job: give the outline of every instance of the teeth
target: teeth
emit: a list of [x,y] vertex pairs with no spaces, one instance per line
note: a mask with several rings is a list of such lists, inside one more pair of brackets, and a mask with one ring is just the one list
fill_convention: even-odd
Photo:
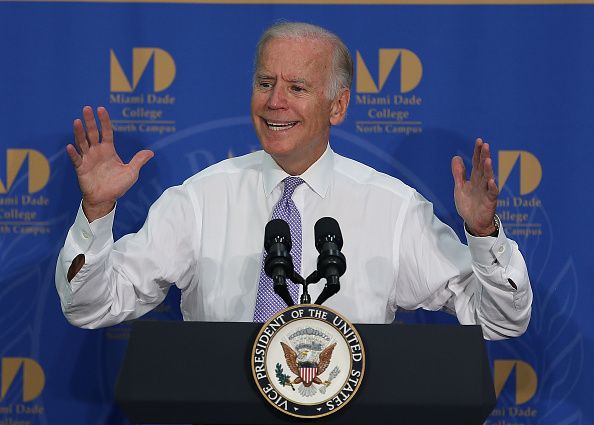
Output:
[[297,124],[297,122],[283,123],[279,123],[266,121],[266,123],[270,130],[277,131],[287,130],[287,129],[291,128]]

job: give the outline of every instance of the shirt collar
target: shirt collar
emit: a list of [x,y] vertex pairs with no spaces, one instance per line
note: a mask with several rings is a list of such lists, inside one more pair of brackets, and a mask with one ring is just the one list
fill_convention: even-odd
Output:
[[[330,183],[332,172],[334,158],[334,154],[329,144],[322,156],[313,164],[300,176],[310,188],[322,198],[326,197]],[[270,155],[264,152],[262,164],[263,186],[267,198],[283,179],[289,176],[276,162]]]

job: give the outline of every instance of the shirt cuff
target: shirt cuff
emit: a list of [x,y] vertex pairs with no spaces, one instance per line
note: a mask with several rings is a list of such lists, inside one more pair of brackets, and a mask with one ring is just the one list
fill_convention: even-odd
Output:
[[486,267],[490,267],[497,263],[505,267],[509,264],[512,253],[512,248],[506,236],[502,225],[500,225],[498,236],[496,237],[487,236],[483,237],[470,235],[464,226],[466,237],[473,262]]
[[75,221],[70,231],[73,242],[81,249],[81,253],[94,255],[99,253],[105,246],[111,243],[112,239],[112,228],[115,215],[115,208],[105,216],[95,220],[90,224],[83,211],[81,202]]

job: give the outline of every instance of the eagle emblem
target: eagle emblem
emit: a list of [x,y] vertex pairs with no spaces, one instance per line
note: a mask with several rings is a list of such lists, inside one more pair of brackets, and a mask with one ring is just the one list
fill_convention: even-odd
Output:
[[333,310],[314,304],[291,306],[280,312],[263,325],[255,340],[251,354],[251,365],[252,373],[258,389],[267,403],[287,415],[306,419],[319,418],[332,414],[344,407],[352,398],[361,386],[365,368],[365,354],[362,340],[353,325]]
[[[308,397],[316,394],[318,390],[323,394],[340,371],[338,367],[334,368],[326,380],[322,380],[320,376],[327,370],[331,362],[333,351],[336,346],[336,342],[331,342],[331,338],[320,330],[309,327],[297,331],[288,337],[288,343],[280,342],[284,355],[286,363],[292,373],[297,376],[293,379],[283,373],[281,365],[277,363],[277,377],[283,386],[288,385],[294,389],[292,385],[299,385],[298,390],[301,395]],[[317,389],[314,384],[318,385]]]

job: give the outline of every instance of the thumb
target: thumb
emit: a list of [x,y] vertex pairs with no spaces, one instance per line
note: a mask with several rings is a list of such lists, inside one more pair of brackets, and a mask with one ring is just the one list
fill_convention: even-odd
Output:
[[131,160],[129,164],[130,166],[134,168],[136,172],[139,172],[141,167],[145,165],[154,155],[154,152],[150,150],[142,150],[138,152],[137,152]]
[[454,181],[456,188],[461,187],[466,179],[466,169],[463,160],[460,156],[453,156],[451,163],[452,173]]

